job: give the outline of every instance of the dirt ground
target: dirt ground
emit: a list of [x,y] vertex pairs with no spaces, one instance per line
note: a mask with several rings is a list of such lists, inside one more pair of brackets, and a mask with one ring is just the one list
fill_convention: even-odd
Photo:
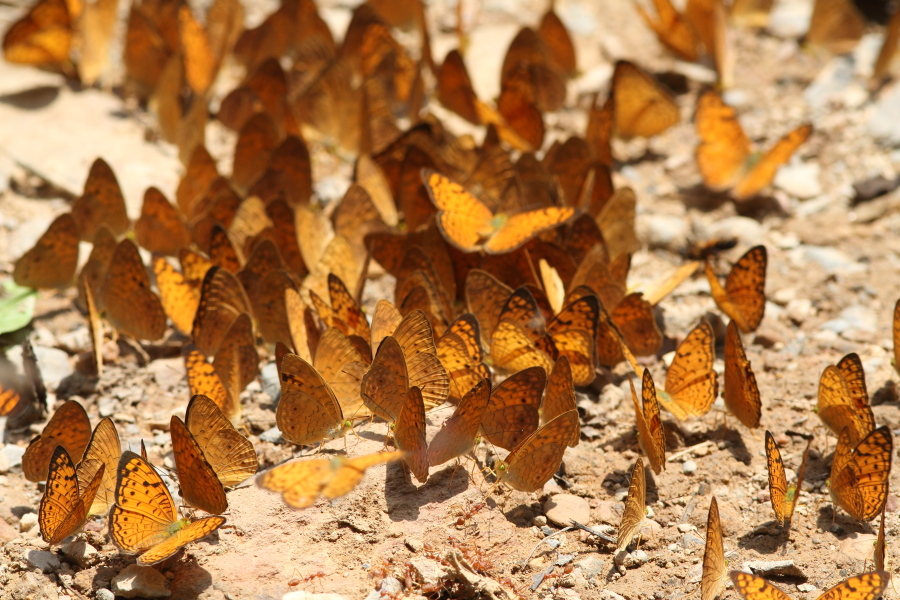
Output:
[[[629,569],[616,569],[611,546],[579,530],[542,538],[561,528],[545,518],[545,501],[562,492],[587,500],[590,525],[618,525],[630,468],[640,454],[624,364],[578,393],[584,435],[579,446],[566,452],[562,473],[537,494],[499,491],[478,511],[489,485],[479,472],[488,450],[478,450],[479,467],[469,461],[433,468],[427,485],[409,484],[398,465],[372,468],[353,493],[294,512],[275,495],[249,483],[229,493],[228,527],[161,565],[173,599],[276,598],[295,590],[298,598],[363,598],[377,588],[390,595],[392,576],[405,585],[394,597],[424,596],[420,572],[457,547],[479,574],[514,598],[672,598],[698,595],[707,509],[712,495],[719,500],[729,566],[739,568],[751,561],[793,561],[789,575],[772,578],[794,598],[813,598],[842,579],[868,569],[877,526],[859,523],[832,508],[825,483],[835,441],[813,411],[820,372],[851,351],[862,356],[877,424],[900,430],[891,327],[893,304],[900,295],[900,196],[896,191],[854,207],[852,184],[876,177],[897,178],[900,152],[872,136],[870,123],[897,81],[871,94],[866,79],[884,27],[875,25],[854,55],[838,59],[803,50],[795,37],[782,38],[765,32],[735,31],[736,86],[728,95],[751,139],[765,148],[800,122],[811,121],[815,131],[762,199],[741,206],[703,189],[692,155],[697,140],[691,119],[696,95],[711,71],[672,60],[638,18],[629,2],[618,0],[557,0],[556,9],[571,29],[578,51],[579,77],[570,84],[566,107],[548,118],[553,139],[584,131],[587,105],[594,92],[605,92],[614,60],[627,57],[653,71],[686,75],[687,90],[678,96],[683,122],[650,141],[616,142],[616,184],[633,186],[638,196],[638,232],[643,248],[635,255],[629,284],[639,288],[665,277],[684,261],[679,251],[692,241],[733,235],[739,246],[722,257],[722,272],[751,245],[766,244],[769,254],[766,316],[760,328],[745,341],[763,399],[762,430],[749,431],[719,410],[682,424],[664,413],[669,459],[665,473],[649,478],[647,501],[650,525]],[[171,198],[181,173],[176,150],[145,135],[150,119],[138,119],[111,93],[98,90],[72,91],[53,75],[0,63],[0,279],[11,276],[14,261],[68,205],[58,190],[78,194],[93,158],[106,157],[120,178],[132,218],[137,217],[144,188],[154,184]],[[154,462],[172,461],[167,426],[171,414],[183,414],[189,395],[177,341],[153,347],[146,366],[119,344],[99,382],[79,371],[90,345],[84,316],[71,304],[76,291],[40,293],[32,333],[52,397],[82,401],[93,421],[109,413],[132,448],[143,438]],[[90,526],[86,539],[97,551],[80,562],[65,554],[44,573],[27,560],[29,551],[47,549],[36,528],[19,532],[22,516],[36,511],[43,488],[24,480],[20,468],[4,466],[0,478],[0,598],[91,598],[134,559],[118,554],[97,523]],[[481,98],[495,98],[502,54],[519,26],[538,22],[544,2],[466,2],[471,38],[469,68]],[[808,434],[815,438],[800,503],[790,535],[773,525],[765,465],[763,429],[777,436],[787,467],[797,468]],[[642,361],[662,383],[666,354],[700,318],[709,317],[725,333],[705,279],[694,278],[659,304],[659,315],[667,337],[662,354]],[[274,425],[271,384],[253,382],[242,396],[245,424],[265,469],[300,450],[259,438]],[[436,58],[454,46],[455,4],[432,1],[429,14]],[[317,191],[327,200],[347,185],[348,165],[315,156]],[[385,424],[362,425],[346,442],[352,456],[382,449]],[[210,149],[228,173],[234,136],[212,124]],[[900,526],[898,499],[890,495],[887,512],[888,569],[897,574],[893,545]],[[350,15],[346,3],[318,2],[334,32],[342,32]],[[1,340],[11,364],[20,369],[21,338]],[[4,431],[4,443],[24,447],[35,431]],[[432,102],[430,107],[458,132],[475,131]],[[810,1],[778,1],[778,11],[809,10]],[[451,412],[445,409],[429,413],[429,436]],[[0,5],[2,28],[23,9]],[[271,7],[261,3],[250,8],[249,19],[257,22]],[[325,454],[344,450],[344,440],[327,443]],[[890,586],[885,597],[900,597]]]

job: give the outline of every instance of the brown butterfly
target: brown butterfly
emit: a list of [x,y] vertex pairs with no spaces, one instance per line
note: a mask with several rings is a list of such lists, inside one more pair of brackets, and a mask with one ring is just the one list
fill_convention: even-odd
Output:
[[717,500],[713,495],[710,505],[707,522],[705,547],[701,580],[701,600],[714,600],[724,591],[727,575],[721,524],[718,507]]
[[831,52],[841,54],[850,52],[856,47],[865,31],[866,23],[863,15],[852,0],[816,0],[814,6],[805,40],[810,45],[826,49]]
[[665,390],[658,391],[658,398],[662,406],[680,420],[705,414],[709,411],[718,394],[718,382],[717,375],[713,367],[715,359],[715,341],[713,329],[708,322],[702,321],[698,326],[692,329],[677,348],[673,359],[666,374]]
[[222,514],[228,507],[224,489],[211,466],[204,456],[202,450],[182,420],[174,414],[170,420],[170,430],[173,452],[180,489],[180,494],[186,504],[212,514]]
[[625,507],[618,533],[616,543],[617,553],[625,551],[628,546],[641,530],[645,517],[646,479],[643,460],[639,458],[632,470],[628,494],[625,501]]
[[169,256],[176,256],[181,248],[189,245],[191,241],[191,236],[187,226],[180,214],[157,188],[151,187],[146,190],[140,218],[135,222],[135,236],[139,245],[149,251]]
[[832,500],[854,518],[861,521],[870,521],[880,513],[887,499],[888,483],[891,467],[893,444],[892,434],[886,425],[872,431],[855,446],[850,444],[849,432],[845,429],[839,437],[835,451],[831,470],[830,489]]
[[72,215],[75,220],[82,241],[92,241],[101,225],[106,225],[114,234],[121,235],[128,229],[129,221],[121,188],[109,164],[101,158],[97,158],[91,166],[82,195],[72,203]]
[[195,315],[191,332],[192,340],[202,352],[208,356],[214,355],[232,322],[242,313],[252,313],[250,303],[238,279],[228,271],[219,267],[211,267],[206,271],[201,288],[199,305]]
[[[567,356],[562,355],[555,363],[547,379],[547,384],[540,407],[540,421],[542,425],[552,420],[558,416],[571,410],[577,410],[576,403],[573,377],[571,367]],[[568,445],[572,447],[578,446],[580,439],[580,424],[577,424]]]
[[436,343],[437,355],[449,375],[451,387],[448,399],[457,402],[482,380],[490,378],[490,371],[484,363],[484,354],[481,343],[481,334],[478,320],[470,313],[466,313],[455,319]]
[[705,272],[710,285],[711,293],[718,307],[735,322],[742,332],[746,333],[756,330],[763,318],[765,309],[765,286],[767,263],[767,249],[760,245],[750,249],[734,264],[726,279],[724,288],[720,283],[710,263],[707,263]]
[[785,470],[780,451],[774,438],[770,432],[766,431],[765,438],[770,497],[773,509],[780,527],[786,522],[789,526],[798,501],[803,482],[806,464],[812,439],[808,441],[797,475],[797,481],[789,486],[786,479]]
[[114,502],[114,497],[116,481],[116,470],[121,454],[121,446],[119,437],[113,421],[108,417],[101,420],[94,429],[81,461],[77,464],[76,471],[79,489],[85,490],[89,488],[96,475],[103,468],[103,473],[92,502],[89,506],[89,514],[105,515],[110,507]]
[[78,228],[71,214],[66,213],[56,218],[50,225],[47,230],[38,240],[35,245],[16,261],[13,277],[15,283],[21,286],[36,288],[51,288],[68,286],[72,282],[78,262]]
[[150,289],[150,280],[137,248],[130,239],[123,239],[117,246],[110,263],[102,293],[107,320],[119,331],[140,340],[158,340],[164,336],[166,323],[166,315],[159,297]]
[[[831,600],[837,598],[843,598],[855,600],[875,600],[881,596],[890,579],[890,574],[883,571],[875,571],[846,579],[818,596],[817,600]],[[746,600],[790,600],[789,596],[759,576],[739,571],[732,571],[729,575],[738,593]]]
[[636,137],[653,137],[680,122],[680,112],[670,93],[650,75],[632,63],[620,60],[616,63],[612,83],[612,90],[614,101],[615,132],[625,139]]
[[330,305],[326,303],[311,290],[310,297],[320,317],[327,327],[336,327],[348,335],[356,335],[368,341],[371,335],[368,322],[357,303],[344,284],[335,274],[328,274],[328,286],[330,298]]
[[483,420],[483,415],[491,396],[491,385],[489,377],[480,381],[467,392],[461,399],[454,413],[443,425],[428,445],[428,463],[433,466],[442,464],[454,458],[465,454],[472,450],[476,443],[478,434]]
[[726,329],[725,346],[725,365],[723,398],[727,407],[738,419],[742,424],[751,429],[759,427],[761,415],[761,401],[756,379],[749,361],[746,356],[738,329],[734,321],[729,321]]
[[731,6],[730,15],[735,24],[740,26],[756,28],[764,28],[768,25],[770,13],[774,4],[774,0],[735,0]]
[[821,419],[832,432],[839,434],[846,429],[851,447],[855,445],[871,431],[875,428],[875,421],[869,402],[862,363],[857,354],[851,353],[841,359],[837,366],[831,365],[825,368],[820,378],[816,411]]
[[425,421],[425,407],[419,387],[412,386],[407,390],[406,397],[395,422],[391,424],[392,436],[397,449],[404,452],[403,462],[420,483],[426,483],[429,473],[429,464],[427,452]]
[[541,489],[559,468],[566,448],[578,424],[578,411],[570,411],[555,418],[539,428],[519,443],[504,459],[496,462],[497,484],[504,483],[517,490],[527,492],[534,492]]
[[234,423],[239,421],[241,416],[240,393],[240,373],[235,358],[227,370],[221,367],[217,369],[213,364],[209,363],[203,353],[191,343],[184,347],[183,352],[189,388],[192,396],[199,395],[207,396],[220,408],[227,419]]
[[352,422],[344,418],[344,414],[336,396],[322,376],[311,364],[294,354],[286,354],[280,362],[281,396],[276,412],[276,423],[285,440],[300,445],[306,445],[343,436],[352,426]]
[[481,419],[481,429],[485,439],[498,447],[511,450],[538,429],[540,422],[540,407],[547,379],[546,371],[540,365],[521,370],[507,378],[492,390],[489,401]]
[[665,470],[665,433],[660,416],[655,387],[649,370],[644,369],[642,379],[642,402],[638,400],[638,396],[630,377],[629,382],[631,386],[633,404],[635,411],[638,433],[638,439],[642,450],[647,457],[654,472],[658,474]]
[[87,520],[94,498],[103,479],[104,465],[98,461],[90,461],[99,463],[93,476],[87,486],[82,487],[76,475],[76,469],[65,448],[60,445],[55,448],[50,459],[46,488],[39,507],[38,516],[38,523],[43,540],[52,546],[58,544],[81,528]]
[[891,62],[896,52],[900,38],[900,10],[895,8],[894,12],[889,21],[886,30],[883,43],[873,68],[871,80],[876,83],[881,81],[887,73]]
[[194,395],[189,402],[185,416],[185,424],[202,451],[205,458],[212,467],[218,479],[225,488],[234,487],[246,480],[256,472],[258,465],[256,453],[251,442],[234,427],[217,404],[204,395]]
[[731,196],[740,201],[756,195],[771,184],[779,167],[789,161],[791,157],[812,133],[812,126],[808,124],[801,125],[784,136],[765,154],[755,152],[733,109],[725,103],[717,92],[708,90],[698,98],[695,116],[695,126],[701,141],[695,152],[697,164],[706,186],[714,190],[730,190]]
[[70,457],[74,456],[80,461],[90,440],[92,428],[84,408],[76,401],[67,401],[56,410],[39,435],[30,442],[22,458],[23,474],[27,480],[37,482],[46,480],[51,457],[57,446],[63,446]]

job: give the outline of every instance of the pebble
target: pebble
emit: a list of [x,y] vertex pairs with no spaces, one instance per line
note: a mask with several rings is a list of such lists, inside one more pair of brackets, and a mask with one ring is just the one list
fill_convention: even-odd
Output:
[[151,567],[132,564],[126,568],[113,578],[111,588],[114,594],[126,598],[153,598],[168,597],[172,594],[169,589],[169,582],[163,574]]
[[642,550],[635,550],[635,551],[626,555],[621,564],[627,568],[635,568],[648,562],[649,558],[648,554]]
[[277,404],[280,398],[281,388],[281,384],[278,373],[276,364],[273,362],[267,364],[261,369],[260,376],[261,387],[263,392],[270,396],[273,403]]
[[803,200],[820,196],[823,192],[820,180],[820,166],[816,163],[797,163],[788,164],[779,169],[774,180],[774,185],[796,198]]
[[56,554],[52,552],[44,550],[28,550],[23,552],[23,557],[30,566],[40,569],[43,573],[50,573],[57,570],[61,567],[60,561]]
[[605,561],[601,558],[597,556],[590,556],[575,563],[575,566],[581,569],[586,578],[591,578],[603,572],[605,568]]
[[589,502],[581,497],[570,494],[556,494],[548,499],[544,504],[543,509],[547,519],[552,523],[561,527],[565,527],[570,526],[570,521],[573,520],[586,525],[590,523],[591,515]]
[[405,538],[404,543],[408,549],[412,552],[416,553],[422,551],[424,547],[423,540],[416,538]]
[[729,238],[736,238],[741,245],[752,246],[762,242],[764,231],[762,225],[755,220],[747,217],[734,216],[719,220],[707,226],[700,237],[704,239]]
[[259,437],[260,441],[266,442],[277,443],[282,439],[282,435],[280,431],[276,425],[268,430],[260,434]]
[[102,397],[98,403],[98,410],[101,418],[111,417],[118,410],[118,403],[116,399],[111,397]]
[[817,263],[820,266],[829,274],[836,273],[842,273],[846,274],[853,273],[864,272],[866,269],[864,265],[853,260],[843,252],[834,248],[810,245],[805,245],[801,247],[803,254],[803,260]]
[[184,361],[181,357],[175,357],[171,358],[164,358],[152,360],[146,367],[147,372],[151,374],[161,389],[166,391],[170,391],[179,387],[185,379],[186,371]]
[[782,2],[776,2],[770,13],[766,30],[774,36],[791,40],[792,45],[796,46],[795,40],[803,36],[808,30],[812,12],[812,3],[800,1],[786,1]]
[[866,126],[868,133],[877,139],[894,144],[900,143],[900,121],[895,116],[900,113],[900,87],[895,86],[883,95],[877,101]]
[[19,526],[19,530],[22,532],[26,532],[30,530],[37,524],[38,520],[38,514],[30,512],[23,515],[20,519]]
[[101,588],[95,591],[95,600],[115,600],[115,594],[108,589],[104,588]]
[[646,215],[639,218],[637,225],[639,238],[646,241],[650,248],[661,248],[676,251],[684,247],[689,232],[687,222],[684,218],[668,215]]
[[447,568],[435,560],[422,557],[414,557],[409,563],[415,572],[418,580],[423,586],[433,587],[437,587],[447,575]]
[[[74,364],[65,351],[56,348],[39,345],[34,345],[34,350],[44,383],[49,390],[55,390],[61,381],[74,372]],[[21,364],[21,346],[17,346],[10,349],[6,357],[15,364]]]
[[0,518],[0,545],[11,541],[19,536],[19,532],[4,520]]
[[677,526],[679,532],[683,533],[687,533],[691,532],[694,528],[690,523],[682,523]]
[[600,590],[599,599],[602,600],[626,600],[624,597],[612,591],[607,589]]
[[848,90],[854,86],[854,60],[848,56],[835,56],[819,73],[813,81],[803,92],[804,97],[811,107],[819,109],[824,108],[830,101],[843,101]]
[[697,465],[695,461],[689,459],[684,462],[682,468],[684,474],[690,474],[694,473],[697,469]]
[[61,549],[64,555],[83,568],[88,566],[95,561],[99,553],[95,548],[83,540],[76,538],[66,543],[62,544]]
[[706,544],[703,539],[691,533],[685,533],[682,538],[682,546],[687,549],[696,546],[702,546]]
[[843,310],[836,319],[829,320],[821,325],[820,329],[831,331],[839,335],[843,334],[850,330],[858,330],[870,332],[876,332],[878,319],[877,313],[868,307],[859,304],[855,304]]
[[798,298],[789,301],[786,307],[785,314],[791,321],[797,325],[802,324],[805,320],[813,315],[813,304],[811,300],[803,298]]
[[809,592],[818,592],[819,590],[814,585],[806,583],[802,583],[797,586],[798,591],[806,593]]

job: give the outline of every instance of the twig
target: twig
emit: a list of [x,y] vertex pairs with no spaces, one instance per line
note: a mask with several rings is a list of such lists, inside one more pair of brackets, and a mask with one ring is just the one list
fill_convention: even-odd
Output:
[[707,440],[687,448],[667,457],[667,462],[672,462],[686,455],[690,454],[699,448],[713,444],[712,440]]
[[617,544],[617,540],[614,538],[606,534],[594,529],[581,524],[571,519],[570,522],[575,528],[580,529],[600,538],[605,541],[612,544]]

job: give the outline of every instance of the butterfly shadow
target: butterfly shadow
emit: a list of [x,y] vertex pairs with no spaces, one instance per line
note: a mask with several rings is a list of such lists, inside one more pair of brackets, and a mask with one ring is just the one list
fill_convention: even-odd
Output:
[[818,508],[818,515],[816,520],[816,524],[821,531],[827,531],[833,533],[839,542],[854,537],[858,534],[877,534],[877,529],[874,529],[870,524],[858,521],[846,513],[831,502],[825,501]]
[[[178,597],[185,598],[199,598],[203,592],[210,588],[213,582],[211,573],[201,566],[197,561],[195,557],[191,556],[186,560],[179,560],[169,570],[175,575],[170,584],[173,591],[177,590]],[[211,536],[204,540],[204,544],[215,545],[219,544],[217,536]],[[181,551],[172,558],[180,557]]]
[[728,426],[727,422],[718,425],[715,430],[711,430],[708,435],[709,439],[721,440],[725,442],[725,447],[735,460],[749,466],[751,463],[751,455],[744,441],[741,433],[736,427],[736,419],[732,417],[732,426]]
[[416,521],[419,516],[419,509],[426,504],[443,502],[464,492],[469,486],[469,478],[466,464],[461,464],[454,475],[455,463],[450,463],[439,471],[431,473],[426,484],[415,485],[405,465],[401,462],[387,464],[385,487],[385,498],[388,510],[388,515],[392,521]]
[[774,215],[784,217],[788,216],[782,205],[774,197],[761,194],[748,198],[739,202],[733,201],[728,191],[717,191],[711,190],[702,184],[678,189],[686,207],[706,212],[710,212],[732,202],[738,215],[760,221],[767,216]]
[[27,110],[37,110],[45,108],[54,102],[59,96],[61,87],[56,85],[40,85],[35,87],[7,94],[0,95],[0,104],[4,104],[12,106],[16,108]]

